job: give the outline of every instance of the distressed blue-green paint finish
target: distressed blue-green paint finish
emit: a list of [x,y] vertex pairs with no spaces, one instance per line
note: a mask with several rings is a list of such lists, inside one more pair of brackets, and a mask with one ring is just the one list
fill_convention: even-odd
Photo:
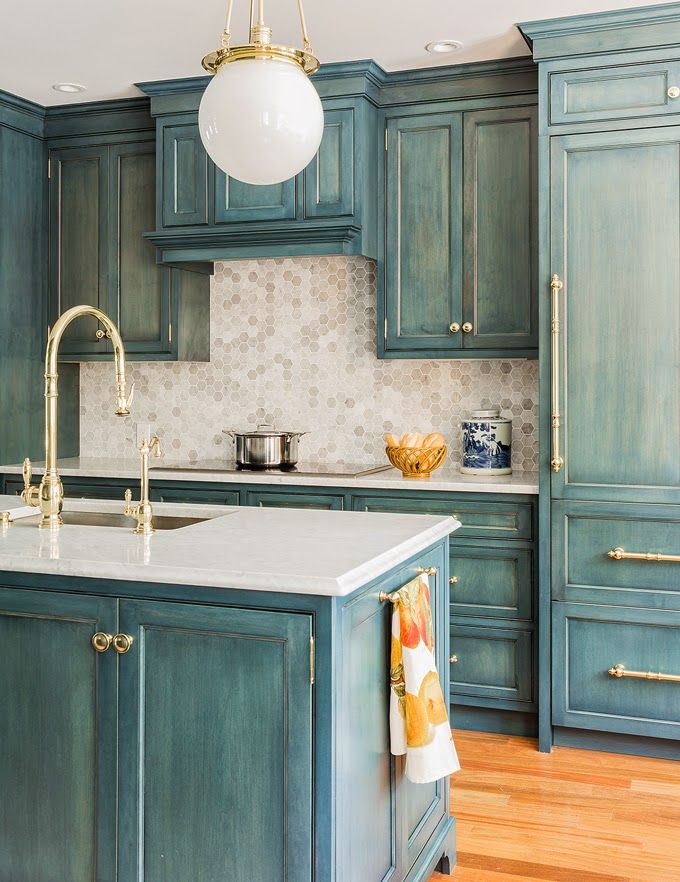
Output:
[[621,547],[630,552],[676,555],[680,553],[680,507],[671,505],[649,505],[589,502],[557,502],[553,503],[552,518],[553,567],[552,572],[552,595],[554,599],[588,603],[680,610],[680,568],[677,563],[633,560],[614,560],[607,555],[610,550]]
[[340,493],[335,494],[314,492],[300,492],[292,494],[284,491],[277,491],[252,489],[247,492],[247,505],[262,507],[284,507],[322,509],[341,510],[344,506],[344,496]]
[[516,628],[469,625],[456,620],[451,623],[451,650],[458,660],[451,664],[451,703],[471,704],[485,706],[495,706],[521,710],[534,710],[533,653],[533,631]]
[[472,324],[472,332],[462,334],[462,345],[469,349],[531,349],[537,346],[537,181],[536,107],[526,106],[464,113],[463,320]]
[[322,141],[316,156],[303,172],[304,194],[304,210],[305,218],[332,217],[354,215],[355,177],[355,112],[353,107],[325,108],[324,117],[324,131]]
[[574,135],[551,139],[551,240],[552,270],[563,278],[562,397],[564,468],[552,478],[553,497],[633,501],[680,501],[680,464],[676,440],[680,435],[680,283],[680,131],[672,127],[640,131]]
[[214,175],[214,219],[216,225],[247,221],[270,221],[296,218],[296,183],[294,177],[281,183],[263,186],[244,183],[228,176],[225,172],[210,163],[211,171]]
[[0,879],[45,882],[58,879],[73,882],[116,882],[115,838],[116,834],[116,658],[96,653],[89,642],[96,631],[117,632],[117,603],[114,599],[0,587],[0,742],[2,746],[0,770]]
[[120,714],[120,877],[147,882],[184,882],[188,879],[222,879],[226,872],[234,882],[250,882],[255,878],[295,882],[312,879],[312,714],[309,652],[311,617],[243,609],[224,609],[163,603],[122,601],[120,630],[135,637],[135,646],[121,661]]
[[158,123],[157,134],[162,160],[159,187],[159,220],[162,227],[191,226],[208,224],[208,159],[202,144],[195,116],[177,115]]
[[673,740],[680,739],[680,706],[677,683],[630,678],[612,678],[607,671],[618,663],[630,670],[680,674],[680,642],[678,638],[680,612],[584,604],[553,602],[553,609],[553,721],[554,725],[656,737]]
[[386,229],[385,278],[386,349],[442,349],[448,351],[462,346],[461,333],[452,334],[448,325],[459,319],[462,310],[461,247],[462,217],[462,119],[459,113],[443,113],[390,118],[386,120],[387,144],[385,225]]
[[497,542],[490,547],[467,546],[460,542],[451,542],[451,576],[457,580],[450,585],[450,614],[460,617],[466,616],[495,618],[529,622],[533,620],[533,554],[530,548],[518,548],[508,543],[504,544]]

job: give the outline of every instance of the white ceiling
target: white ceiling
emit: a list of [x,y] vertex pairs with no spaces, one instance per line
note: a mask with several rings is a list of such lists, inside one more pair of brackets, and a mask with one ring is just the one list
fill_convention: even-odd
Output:
[[[13,0],[4,4],[0,40],[0,88],[45,105],[123,97],[139,94],[132,84],[136,82],[201,75],[200,58],[218,46],[227,0]],[[618,8],[652,5],[655,0],[476,0],[467,3],[439,0],[306,0],[305,9],[314,49],[322,62],[373,58],[389,71],[528,54],[528,49],[513,23]],[[275,42],[299,41],[296,0],[267,0],[265,19],[273,27]],[[423,50],[426,42],[437,39],[455,39],[463,41],[464,49],[454,55],[434,56]],[[236,43],[245,41],[247,0],[235,0],[233,31]],[[58,80],[86,84],[87,92],[69,97],[50,88]]]

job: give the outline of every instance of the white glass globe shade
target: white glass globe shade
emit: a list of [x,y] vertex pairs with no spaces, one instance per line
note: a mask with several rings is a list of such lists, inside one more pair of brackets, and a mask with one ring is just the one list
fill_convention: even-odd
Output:
[[323,132],[323,110],[318,93],[303,70],[296,64],[282,60],[257,58],[238,60],[224,64],[216,73],[206,89],[199,107],[199,128],[204,147],[215,164],[229,175],[243,182],[255,184],[271,184],[288,180],[307,166],[317,152]]

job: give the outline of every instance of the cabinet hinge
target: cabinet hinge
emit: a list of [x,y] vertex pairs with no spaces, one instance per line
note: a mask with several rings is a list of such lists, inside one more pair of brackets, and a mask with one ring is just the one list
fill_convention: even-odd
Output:
[[48,180],[51,179],[51,159],[48,159]]
[[315,680],[315,641],[313,635],[310,638],[309,654],[310,670],[310,685],[314,686]]
[[388,149],[388,131],[387,126],[384,131],[384,148],[386,152]]

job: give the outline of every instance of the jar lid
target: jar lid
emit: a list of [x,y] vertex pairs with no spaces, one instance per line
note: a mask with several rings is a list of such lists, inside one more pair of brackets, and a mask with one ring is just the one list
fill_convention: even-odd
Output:
[[472,419],[477,420],[496,420],[500,418],[500,407],[491,407],[493,408],[473,410],[471,414]]

